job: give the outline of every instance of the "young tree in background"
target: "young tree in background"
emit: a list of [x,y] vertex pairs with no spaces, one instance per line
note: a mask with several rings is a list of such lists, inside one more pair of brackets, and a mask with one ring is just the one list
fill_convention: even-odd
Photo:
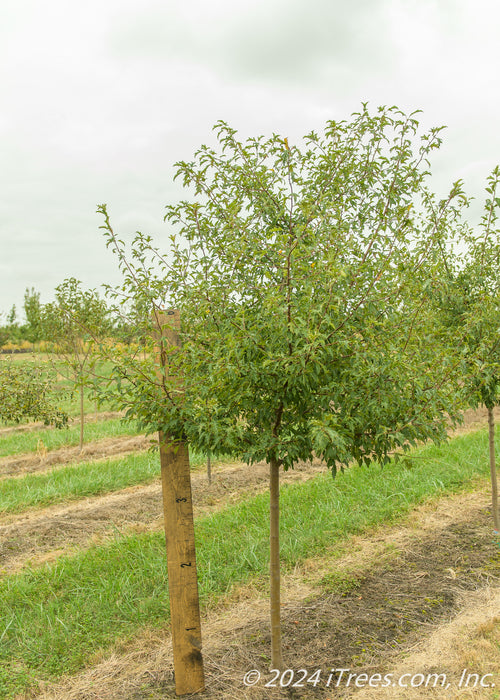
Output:
[[463,229],[461,253],[444,255],[447,283],[439,298],[440,304],[441,321],[449,335],[449,342],[455,352],[463,357],[462,385],[467,401],[472,408],[483,404],[488,412],[489,440],[489,458],[492,493],[492,508],[495,530],[500,533],[500,521],[495,450],[495,432],[494,407],[500,404],[500,229],[497,224],[500,199],[497,195],[500,181],[500,169],[497,165],[488,179],[486,190],[487,196],[481,221],[477,229],[469,228]]
[[30,289],[26,288],[24,296],[24,311],[26,320],[26,324],[23,328],[23,335],[29,342],[34,343],[42,339],[42,328],[41,324],[42,306],[40,300],[40,293],[35,291],[33,287]]
[[67,424],[67,415],[59,408],[51,391],[54,381],[47,368],[43,368],[32,363],[17,363],[9,359],[1,359],[0,364],[0,421],[11,422],[20,422],[24,420],[43,421],[46,425],[51,424],[57,427],[62,427]]
[[[109,327],[108,307],[95,290],[82,290],[80,281],[70,277],[56,288],[55,301],[44,305],[41,317],[42,330],[45,338],[50,339],[52,352],[62,363],[66,370],[66,378],[78,389],[80,402],[80,451],[83,447],[85,414],[84,409],[84,391],[93,376],[97,359],[96,344],[105,338]],[[64,375],[64,371],[58,363],[58,370]]]
[[7,317],[7,324],[12,327],[18,325],[17,312],[16,306],[14,305],[13,305]]
[[440,145],[439,128],[419,137],[416,117],[383,107],[373,116],[366,106],[348,122],[328,122],[324,135],[308,134],[301,149],[277,135],[238,141],[235,131],[222,121],[215,126],[219,148],[200,147],[192,162],[179,162],[177,176],[194,191],[191,198],[167,209],[166,218],[178,228],[165,255],[156,250],[147,236],[137,235],[131,257],[113,231],[105,206],[100,206],[108,244],[117,253],[125,280],[117,295],[124,299],[144,298],[152,309],[168,306],[180,308],[182,348],[169,356],[173,375],[183,374],[184,384],[182,396],[166,376],[158,383],[154,365],[123,354],[116,359],[116,376],[129,380],[115,385],[116,399],[152,431],[158,429],[209,454],[236,454],[250,464],[264,459],[270,467],[270,544],[272,665],[281,668],[279,529],[279,474],[299,461],[321,457],[334,472],[352,462],[384,461],[395,447],[406,448],[420,439],[445,437],[445,411],[452,413],[452,360],[434,342],[429,294],[432,278],[440,276],[438,252],[464,202],[458,184],[445,201],[436,201],[425,185],[429,153]]
[[0,348],[2,348],[4,344],[8,341],[9,337],[9,333],[7,328],[3,323],[4,318],[4,314],[0,314]]
[[0,329],[0,347],[8,343],[18,343],[22,338],[22,333],[19,325],[16,306],[14,304],[5,318],[5,324]]

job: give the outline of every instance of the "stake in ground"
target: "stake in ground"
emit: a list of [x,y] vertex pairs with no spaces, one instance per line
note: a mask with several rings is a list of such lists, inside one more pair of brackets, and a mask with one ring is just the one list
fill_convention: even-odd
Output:
[[[173,439],[160,429],[159,440],[164,521],[167,555],[170,604],[176,693],[180,695],[199,692],[205,689],[203,661],[201,651],[201,626],[197,574],[189,452],[186,442]],[[155,335],[159,346],[159,380],[162,384],[167,378],[176,380],[177,389],[182,390],[182,377],[172,377],[166,359],[165,349],[180,347],[179,333],[180,319],[178,311],[171,310],[154,318],[158,325]]]

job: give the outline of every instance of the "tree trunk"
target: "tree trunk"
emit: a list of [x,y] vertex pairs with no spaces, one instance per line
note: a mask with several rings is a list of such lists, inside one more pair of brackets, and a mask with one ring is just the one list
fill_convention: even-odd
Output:
[[495,426],[494,421],[493,408],[488,408],[489,443],[489,452],[490,470],[492,490],[492,510],[495,530],[500,533],[500,521],[498,505],[498,491],[496,465],[495,452]]
[[207,473],[208,483],[211,484],[212,482],[211,463],[211,455],[209,452],[207,455]]
[[84,387],[82,383],[80,386],[80,447],[80,453],[83,449],[84,433]]
[[271,618],[271,660],[272,668],[281,670],[283,666],[281,644],[280,596],[280,564],[279,541],[279,462],[275,459],[270,460],[270,596]]

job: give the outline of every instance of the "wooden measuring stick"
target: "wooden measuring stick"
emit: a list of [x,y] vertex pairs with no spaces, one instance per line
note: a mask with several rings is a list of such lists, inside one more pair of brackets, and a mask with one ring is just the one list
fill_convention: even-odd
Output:
[[[201,629],[196,562],[192,496],[188,446],[184,441],[171,439],[160,430],[159,439],[162,487],[171,619],[176,695],[200,692],[205,689],[203,663],[201,651]],[[158,313],[158,336],[164,338],[170,346],[181,346],[178,331],[180,327],[179,310]],[[168,371],[164,353],[160,353],[160,362],[168,377]]]

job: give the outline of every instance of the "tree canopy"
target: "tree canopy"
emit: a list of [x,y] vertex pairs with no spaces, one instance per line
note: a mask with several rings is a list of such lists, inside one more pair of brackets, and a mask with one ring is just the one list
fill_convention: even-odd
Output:
[[165,397],[154,386],[153,371],[137,365],[132,392],[122,392],[123,405],[152,427],[160,424],[169,435],[184,434],[192,444],[215,453],[236,452],[249,462],[274,458],[286,468],[318,454],[333,468],[358,460],[383,459],[396,446],[443,434],[444,412],[450,409],[447,382],[437,380],[436,370],[445,377],[449,369],[444,354],[436,364],[437,347],[430,347],[431,325],[426,323],[428,282],[439,275],[438,245],[447,237],[464,200],[458,183],[444,201],[438,201],[427,188],[428,156],[440,143],[440,129],[419,136],[416,115],[406,116],[394,109],[381,109],[373,116],[366,107],[349,122],[328,122],[324,134],[309,133],[302,148],[277,135],[238,141],[236,131],[221,121],[215,126],[219,150],[202,146],[192,162],[178,162],[177,176],[195,192],[193,198],[168,207],[166,217],[176,227],[167,253],[154,248],[149,237],[139,234],[134,242],[132,258],[112,230],[105,206],[100,207],[109,244],[118,251],[125,278],[120,294],[128,299],[147,298],[151,309],[169,306],[181,309],[183,350],[173,358],[186,380],[181,402],[164,382]]

